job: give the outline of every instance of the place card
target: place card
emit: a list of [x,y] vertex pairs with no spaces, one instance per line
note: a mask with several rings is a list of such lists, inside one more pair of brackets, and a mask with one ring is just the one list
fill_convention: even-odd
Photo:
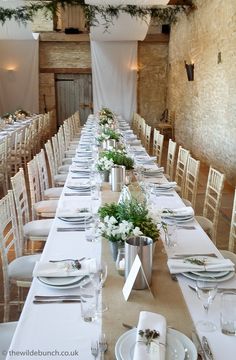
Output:
[[151,289],[149,285],[143,268],[139,255],[137,254],[134,261],[128,276],[125,283],[122,291],[125,299],[127,301],[130,295],[137,276],[139,272],[140,268],[143,275],[143,276],[148,288],[154,298]]

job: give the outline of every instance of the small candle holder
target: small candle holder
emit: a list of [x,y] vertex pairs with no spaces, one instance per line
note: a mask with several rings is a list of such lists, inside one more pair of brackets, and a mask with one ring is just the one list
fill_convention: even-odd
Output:
[[118,272],[121,276],[124,276],[125,274],[125,249],[126,248],[122,247],[118,249],[118,253],[116,261],[116,268]]

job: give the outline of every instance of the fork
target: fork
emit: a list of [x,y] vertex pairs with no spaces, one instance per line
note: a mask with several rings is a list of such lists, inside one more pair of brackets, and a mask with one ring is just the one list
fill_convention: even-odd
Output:
[[98,342],[96,341],[92,341],[91,344],[91,354],[93,355],[94,359],[97,359],[98,353],[99,355],[99,351]]
[[101,355],[101,360],[104,360],[104,355],[107,350],[108,346],[106,339],[105,334],[102,334],[99,339],[99,348]]

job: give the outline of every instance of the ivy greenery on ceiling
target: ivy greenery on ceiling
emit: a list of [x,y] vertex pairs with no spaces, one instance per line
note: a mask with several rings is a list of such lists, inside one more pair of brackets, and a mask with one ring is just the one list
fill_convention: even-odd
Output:
[[[170,24],[177,21],[177,14],[186,11],[186,6],[182,5],[162,7],[155,6],[147,7],[143,7],[131,5],[107,6],[93,6],[85,4],[83,0],[43,0],[41,1],[35,1],[25,5],[14,8],[6,8],[0,7],[0,21],[3,25],[8,20],[14,19],[20,23],[25,23],[32,20],[39,10],[43,11],[46,16],[56,15],[58,11],[59,6],[63,8],[67,5],[78,5],[82,7],[84,12],[86,21],[88,26],[96,26],[97,22],[96,17],[99,14],[103,21],[104,27],[107,29],[112,22],[114,18],[118,18],[120,12],[128,13],[132,17],[144,19],[149,14],[154,21],[154,22],[160,24]],[[188,0],[182,1],[191,7],[191,2]]]

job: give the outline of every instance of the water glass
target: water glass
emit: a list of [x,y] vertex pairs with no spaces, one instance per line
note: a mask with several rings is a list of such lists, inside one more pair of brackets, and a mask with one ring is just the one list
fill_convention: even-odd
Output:
[[208,316],[209,308],[213,301],[217,293],[217,288],[218,284],[214,278],[212,276],[211,280],[197,280],[196,287],[198,298],[202,301],[203,307],[205,311],[205,316],[204,320],[200,320],[196,325],[199,330],[202,331],[211,332],[216,330],[216,326],[213,322],[208,320]]
[[221,310],[220,314],[221,332],[226,335],[236,336],[236,293],[234,292],[226,291],[221,294]]
[[99,200],[100,198],[100,187],[98,183],[95,183],[91,188],[91,199],[94,200]]
[[[91,296],[89,297],[81,295],[81,315],[82,319],[86,322],[92,322],[96,320],[97,316],[96,308],[97,300],[97,295],[95,289],[96,288],[91,288],[90,290],[86,289],[86,295],[89,295]],[[88,293],[89,290],[89,294]]]
[[177,225],[175,219],[172,219],[165,223],[166,228],[165,231],[165,242],[167,247],[170,248],[176,246],[177,240]]
[[85,218],[85,236],[86,240],[90,242],[94,242],[98,240],[97,239],[98,233],[97,235],[98,227],[98,217],[92,214],[89,215],[89,216]]

